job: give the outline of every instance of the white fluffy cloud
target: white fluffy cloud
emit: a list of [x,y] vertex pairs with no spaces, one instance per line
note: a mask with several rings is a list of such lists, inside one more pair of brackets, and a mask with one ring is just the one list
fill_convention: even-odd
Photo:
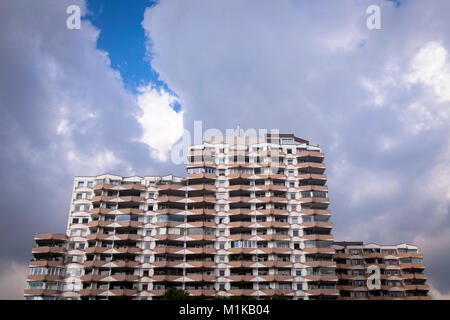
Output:
[[450,102],[450,62],[448,59],[448,53],[445,47],[440,42],[430,41],[423,46],[414,58],[411,64],[411,72],[405,76],[405,80],[409,83],[413,84],[420,83],[432,89],[436,96],[439,102]]
[[168,153],[171,148],[183,135],[183,111],[176,112],[173,107],[174,103],[178,101],[176,97],[165,90],[147,86],[140,89],[137,99],[137,103],[141,112],[135,116],[142,127],[143,131],[140,141],[148,145],[151,151],[151,156],[162,161],[167,161],[168,157]]

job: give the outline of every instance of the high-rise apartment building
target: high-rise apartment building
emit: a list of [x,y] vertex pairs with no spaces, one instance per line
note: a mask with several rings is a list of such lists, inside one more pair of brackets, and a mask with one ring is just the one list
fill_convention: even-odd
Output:
[[[338,277],[337,287],[340,291],[340,295],[339,299],[348,300],[360,299],[379,300],[399,299],[414,300],[427,300],[432,298],[428,295],[429,287],[426,283],[427,277],[424,272],[423,255],[416,246],[404,244],[389,246],[385,245],[369,244],[364,245],[362,242],[335,242],[333,246],[336,251],[334,259],[337,265],[336,273]],[[368,277],[373,277],[377,272],[379,276],[379,282],[377,283]]]
[[205,139],[203,143],[189,148],[186,178],[170,176],[160,177],[122,177],[108,174],[94,177],[76,177],[66,234],[41,234],[34,236],[37,246],[31,250],[33,254],[25,295],[26,299],[160,299],[170,286],[185,290],[191,295],[207,298],[218,296],[249,296],[263,299],[281,295],[293,299],[335,299],[339,298],[338,279],[336,273],[335,250],[331,228],[328,193],[326,182],[324,156],[320,148],[291,134],[267,135],[258,138],[236,137]]

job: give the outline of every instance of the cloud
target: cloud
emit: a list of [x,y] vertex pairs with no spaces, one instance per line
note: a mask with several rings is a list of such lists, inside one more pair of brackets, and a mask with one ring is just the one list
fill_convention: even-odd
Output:
[[423,46],[411,62],[411,72],[405,76],[405,82],[412,84],[420,83],[432,89],[439,102],[450,102],[450,61],[447,60],[448,56],[448,52],[441,42],[430,41]]
[[173,95],[162,88],[158,89],[150,86],[140,88],[137,98],[137,103],[141,112],[136,117],[143,130],[140,141],[149,146],[152,157],[161,161],[167,161],[168,157],[168,152],[171,148],[183,135],[183,111],[176,112],[173,105],[179,100]]
[[26,264],[15,262],[17,261],[10,260],[6,261],[1,261],[0,264],[2,266],[0,274],[0,300],[22,300],[23,298],[24,291],[26,287],[26,279],[28,272],[28,267]]
[[[133,93],[126,90],[120,73],[112,68],[108,53],[98,49],[96,45],[101,32],[86,19],[81,20],[81,30],[69,30],[66,26],[66,8],[70,5],[79,5],[83,14],[87,13],[84,0],[43,0],[38,2],[18,1],[0,1],[0,100],[0,143],[4,152],[0,152],[0,212],[2,219],[0,226],[0,261],[13,261],[24,266],[28,264],[34,233],[64,232],[67,222],[74,175],[98,175],[106,172],[122,175],[153,175],[182,172],[185,171],[170,164],[154,161],[149,157],[147,144],[138,141],[143,131],[135,116],[140,110]],[[10,287],[1,285],[0,290],[1,297],[8,297]]]
[[[449,292],[450,284],[442,271],[450,268],[450,247],[444,238],[442,247],[433,241],[437,234],[448,232],[450,221],[448,214],[449,199],[444,195],[450,188],[443,169],[448,167],[447,153],[450,124],[448,120],[448,59],[450,23],[445,14],[450,8],[450,2],[441,0],[431,3],[420,1],[408,1],[399,6],[390,1],[374,1],[381,9],[382,30],[368,30],[366,24],[368,3],[351,1],[328,2],[325,6],[319,2],[267,1],[190,1],[188,6],[184,1],[162,1],[145,11],[143,25],[150,40],[151,64],[166,84],[176,92],[184,111],[184,128],[191,130],[194,120],[203,120],[203,128],[234,129],[239,122],[242,128],[276,128],[283,132],[292,132],[320,145],[325,151],[332,216],[335,238],[345,240],[363,240],[389,244],[407,242],[423,246],[430,281],[440,292]],[[431,222],[431,217],[439,217],[439,223]],[[431,239],[427,245],[419,239]],[[433,179],[440,182],[431,187]]]

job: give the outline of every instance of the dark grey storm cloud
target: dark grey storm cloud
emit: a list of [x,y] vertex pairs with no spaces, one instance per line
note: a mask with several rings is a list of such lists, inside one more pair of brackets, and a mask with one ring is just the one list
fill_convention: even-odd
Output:
[[[450,293],[450,280],[446,273],[450,268],[449,168],[450,158],[449,136],[450,78],[450,21],[447,17],[450,7],[449,1],[405,1],[398,7],[391,1],[178,1],[163,1],[146,11],[143,26],[151,39],[152,66],[178,96],[183,109],[184,127],[192,130],[193,120],[203,120],[203,128],[233,129],[238,123],[244,128],[278,128],[285,132],[293,132],[324,148],[326,156],[335,238],[342,240],[361,240],[387,244],[404,242],[418,244],[424,252],[429,278],[437,296]],[[34,233],[65,231],[73,175],[94,175],[109,172],[124,175],[163,175],[171,172],[183,176],[184,167],[150,158],[148,145],[140,142],[143,130],[152,133],[152,125],[142,128],[135,116],[143,111],[174,119],[171,113],[155,112],[163,100],[153,96],[146,100],[151,106],[140,106],[132,95],[125,90],[119,73],[111,68],[107,53],[95,49],[99,31],[84,20],[81,30],[67,30],[65,9],[70,4],[79,4],[85,12],[84,1],[18,1],[0,1],[0,144],[0,210],[2,217],[0,232],[0,298],[20,298]],[[367,30],[366,25],[366,9],[371,3],[381,6],[382,30]]]
[[20,298],[23,292],[27,262],[30,258],[34,233],[64,232],[68,215],[73,179],[74,175],[96,175],[108,172],[124,175],[166,174],[172,172],[183,174],[183,168],[152,160],[147,146],[139,141],[142,130],[135,116],[139,113],[136,97],[125,91],[120,74],[112,69],[106,52],[99,51],[96,47],[99,31],[87,21],[82,21],[81,30],[70,30],[66,28],[66,7],[76,3],[86,12],[84,1],[26,1],[0,1],[0,142],[2,149],[0,156],[0,211],[2,219],[0,226],[0,282],[0,298]]

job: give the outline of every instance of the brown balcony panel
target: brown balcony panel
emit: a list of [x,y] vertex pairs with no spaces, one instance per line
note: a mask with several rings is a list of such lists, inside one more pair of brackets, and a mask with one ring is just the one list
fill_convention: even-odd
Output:
[[57,267],[64,266],[64,262],[63,261],[47,260],[34,260],[29,262],[29,267]]
[[144,197],[134,196],[120,196],[118,199],[119,203],[141,203],[146,202],[146,199]]
[[308,275],[310,276],[305,276],[304,278],[310,281],[337,281],[338,279],[339,278],[335,275]]
[[46,289],[26,289],[24,292],[25,295],[38,296],[55,296],[59,294],[60,292],[61,291]]
[[43,240],[59,240],[64,241],[68,239],[69,238],[65,235],[67,234],[57,233],[47,233],[45,234],[37,234],[34,236],[34,240],[36,241]]
[[184,263],[183,261],[154,261],[153,264],[154,267],[178,267]]
[[316,296],[323,295],[339,295],[339,290],[335,289],[308,289],[310,290],[305,290],[306,293],[310,295]]
[[66,249],[62,247],[44,246],[38,246],[40,247],[36,247],[32,248],[32,253],[35,254],[62,254],[66,252]]
[[295,154],[296,157],[307,157],[320,158],[318,159],[324,158],[324,154],[323,152],[307,151],[303,151]]
[[309,240],[332,240],[334,239],[333,235],[329,234],[330,235],[325,235],[313,234],[311,235],[307,235],[301,236],[302,239]]
[[235,296],[251,296],[255,291],[256,290],[248,289],[232,289],[227,291],[230,295]]
[[330,210],[326,209],[305,209],[300,211],[301,214],[310,215],[314,214],[327,215],[331,215],[331,214]]
[[117,190],[118,186],[114,184],[98,184],[93,187],[93,190]]
[[241,197],[237,196],[235,197],[231,197],[227,199],[230,203],[237,203],[244,202],[242,203],[247,203],[252,199],[249,197]]
[[303,263],[305,266],[314,267],[336,267],[336,263],[333,261],[307,261]]
[[123,296],[130,297],[135,295],[139,292],[137,290],[127,289],[111,289],[110,292],[112,296]]
[[116,234],[114,237],[115,241],[126,241],[130,240],[133,241],[137,240],[141,240],[143,236],[138,234],[131,234],[125,233],[127,234]]
[[227,189],[230,191],[246,191],[253,190],[254,187],[249,185],[230,185]]
[[321,228],[332,228],[332,223],[330,222],[304,222],[299,225],[306,228],[318,227]]
[[114,202],[116,202],[117,197],[115,196],[95,196],[90,200],[95,203],[102,202],[112,202],[114,198]]
[[319,253],[330,254],[334,254],[335,250],[332,248],[306,248],[302,250],[306,253]]
[[154,282],[161,282],[165,281],[172,282],[184,282],[183,275],[154,275],[152,278]]
[[232,234],[234,235],[229,235],[227,238],[227,239],[232,240],[248,240],[252,238],[253,236],[254,238],[254,236],[250,234],[246,235],[248,234]]
[[28,275],[27,278],[28,280],[35,281],[56,281],[61,279],[64,277],[61,275]]
[[232,209],[228,211],[229,214],[234,215],[247,215],[251,213],[253,211],[250,209]]
[[214,174],[203,173],[193,174],[189,174],[189,172],[186,176],[187,179],[215,179],[216,177],[216,175]]

